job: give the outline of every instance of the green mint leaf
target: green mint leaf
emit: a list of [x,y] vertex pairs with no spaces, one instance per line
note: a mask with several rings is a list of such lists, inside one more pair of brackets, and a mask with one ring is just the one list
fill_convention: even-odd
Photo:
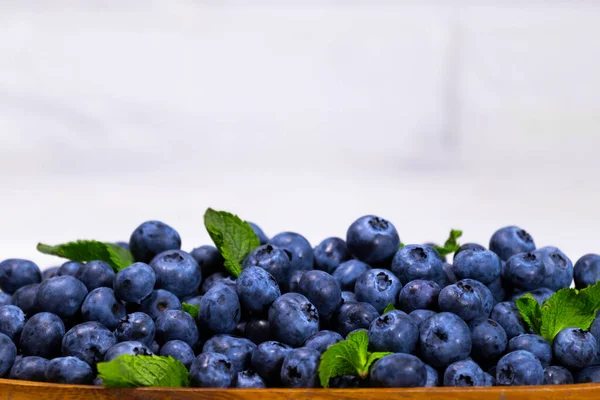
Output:
[[449,237],[446,241],[443,247],[435,246],[435,250],[442,256],[444,256],[456,252],[460,248],[460,244],[458,243],[458,239],[462,236],[463,232],[461,230],[451,229]]
[[183,311],[188,313],[189,314],[195,319],[196,319],[199,313],[199,307],[194,305],[183,302],[182,303],[182,309]]
[[78,240],[78,241],[52,246],[40,243],[39,242],[36,249],[42,253],[59,256],[73,261],[86,262],[96,260],[107,262],[115,271],[119,271],[129,266],[135,262],[130,252],[113,243],[108,243],[91,240]]
[[211,238],[220,252],[224,259],[224,266],[232,276],[237,278],[241,272],[241,265],[246,256],[253,250],[260,245],[260,241],[250,225],[235,215],[222,211],[218,211],[208,208],[204,215],[204,220],[205,226]]
[[400,243],[398,249],[399,250],[403,248],[404,246],[405,248],[405,244],[404,243]]
[[524,320],[535,333],[539,335],[541,331],[542,317],[542,311],[540,306],[536,299],[532,295],[528,293],[520,297],[516,300],[516,304],[519,311]]
[[189,386],[189,373],[183,364],[172,357],[154,356],[144,356],[122,355],[109,362],[101,362],[97,364],[98,375],[102,380],[105,387],[115,387],[119,388],[134,387],[171,387],[176,388]]
[[384,310],[382,314],[382,315],[388,313],[388,312],[396,310],[396,309],[392,303],[389,303]]

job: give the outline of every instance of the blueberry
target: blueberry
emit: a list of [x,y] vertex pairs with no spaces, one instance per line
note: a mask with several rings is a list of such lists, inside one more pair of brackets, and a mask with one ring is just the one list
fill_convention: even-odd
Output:
[[32,356],[24,357],[20,360],[14,363],[10,371],[9,377],[10,379],[41,382],[46,382],[45,372],[50,361],[42,357]]
[[462,360],[453,363],[447,367],[444,373],[443,381],[444,387],[464,387],[487,386],[486,381],[485,374],[478,364],[471,360]]
[[155,334],[155,324],[150,316],[142,312],[135,312],[130,314],[129,314],[119,321],[114,332],[116,338],[119,342],[128,341],[138,341],[147,346],[150,346],[154,340]]
[[342,291],[341,294],[342,299],[342,303],[349,302],[356,302],[356,297],[354,293],[352,292],[346,291]]
[[339,268],[336,268],[332,275],[339,285],[342,290],[349,291],[354,291],[355,287],[355,283],[358,278],[365,272],[371,269],[369,265],[361,261],[353,259],[354,260],[349,260],[340,264]]
[[376,361],[371,368],[369,376],[371,384],[376,387],[424,387],[427,381],[427,370],[424,363],[418,358],[409,354],[398,353],[383,357]]
[[400,242],[399,236],[393,224],[388,221],[373,215],[367,215],[358,219],[348,228],[346,241],[349,251],[358,259],[366,263],[376,265],[386,263],[390,261],[398,249]]
[[207,277],[213,273],[222,271],[224,268],[224,260],[222,256],[216,247],[209,245],[205,245],[194,249],[189,253],[195,260],[198,264],[201,270],[202,277]]
[[121,319],[125,317],[126,313],[125,308],[116,298],[112,289],[105,287],[99,287],[92,290],[86,297],[81,308],[82,314],[84,321],[95,321],[99,322],[111,330],[114,330]]
[[307,271],[299,270],[293,272],[290,277],[287,284],[287,292],[290,292],[297,293],[299,289],[299,285],[300,281],[304,275]]
[[538,249],[533,252],[536,256],[540,257],[544,266],[544,278],[542,283],[542,287],[546,287],[554,291],[564,288],[570,287],[572,281],[573,281],[574,268],[570,259],[561,251],[558,248],[549,246]]
[[182,304],[184,302],[190,305],[193,305],[199,307],[200,303],[201,300],[203,296],[201,295],[196,295],[198,296],[188,297],[182,300]]
[[46,281],[42,282],[38,288],[36,296],[36,300],[37,308],[41,311],[53,313],[63,318],[67,318],[72,317],[77,314],[82,303],[88,293],[86,286],[79,280],[71,276],[59,276]]
[[315,266],[316,269],[324,271],[331,274],[343,262],[350,259],[351,257],[347,247],[346,243],[343,239],[335,237],[329,237],[321,242],[321,243],[314,248]]
[[514,337],[520,334],[526,333],[526,326],[514,302],[507,301],[499,303],[494,307],[490,315],[490,318],[500,324],[504,328],[509,340]]
[[252,222],[247,221],[247,222],[252,228],[256,235],[258,236],[260,244],[262,245],[266,244],[269,240],[268,238],[262,229],[256,224]]
[[420,280],[415,280],[407,283],[400,291],[398,301],[400,309],[408,313],[418,309],[425,309],[438,310],[438,297],[440,292],[440,288],[438,284],[432,281]]
[[13,342],[18,343],[20,336],[22,330],[25,324],[25,315],[21,309],[16,306],[12,305],[8,305],[0,307],[0,332],[8,336]]
[[179,235],[173,228],[168,225],[158,221],[147,221],[138,226],[131,235],[129,243],[131,252],[135,260],[141,262],[148,263],[158,254],[168,250],[179,250],[181,247],[181,239]]
[[25,324],[21,332],[20,345],[20,349],[25,356],[38,356],[50,359],[61,354],[61,343],[65,332],[65,328],[63,322],[57,315],[45,312],[41,312],[31,317]]
[[67,261],[60,266],[58,272],[57,271],[57,276],[69,276],[76,277],[81,269],[85,266],[82,262],[74,261]]
[[107,287],[112,288],[115,274],[111,266],[107,262],[95,260],[97,261],[91,261],[85,264],[78,272],[76,278],[85,284],[88,291],[92,290],[99,287]]
[[458,250],[454,253],[454,260],[456,260],[457,256],[461,253],[466,250],[477,251],[486,251],[485,247],[479,244],[475,243],[466,243],[462,245],[461,245]]
[[41,273],[39,267],[29,260],[17,259],[8,259],[0,262],[0,290],[5,292],[11,294],[21,287],[27,285],[41,282]]
[[497,230],[492,236],[490,240],[489,249],[498,255],[502,261],[506,261],[513,256],[522,253],[533,252],[536,248],[533,239],[525,230],[515,226],[509,226]]
[[266,341],[272,340],[272,337],[270,327],[268,320],[260,319],[252,319],[246,323],[244,330],[244,336],[256,344],[259,344]]
[[519,350],[509,353],[502,357],[497,364],[496,373],[496,384],[500,386],[513,386],[540,385],[544,382],[544,370],[539,360],[530,352],[523,350]]
[[293,388],[315,388],[320,386],[318,376],[318,370],[320,359],[320,353],[313,349],[304,347],[291,350],[285,357],[281,369],[280,378],[284,387]]
[[368,329],[372,321],[379,317],[379,313],[377,311],[371,304],[362,302],[348,302],[342,304],[335,316],[335,320],[338,333],[345,337],[351,332],[357,329]]
[[214,287],[218,285],[224,285],[229,287],[235,291],[237,291],[237,285],[236,281],[231,278],[227,273],[223,272],[217,272],[207,277],[201,285],[199,293],[203,295]]
[[504,279],[517,290],[530,290],[542,287],[544,280],[545,267],[539,254],[531,253],[523,253],[512,256],[506,263],[504,273]]
[[[150,351],[154,354],[159,354],[161,349],[161,347],[155,340],[149,347]],[[200,343],[199,341],[197,344]]]
[[460,281],[469,285],[481,296],[483,307],[483,316],[488,317],[496,303],[494,297],[489,288],[478,281],[471,279],[464,279]]
[[495,377],[490,374],[486,372],[484,372],[484,384],[481,386],[496,386],[496,381]]
[[332,276],[326,272],[317,270],[312,270],[304,273],[298,285],[298,292],[306,297],[316,308],[321,319],[329,319],[339,307],[342,302],[340,286]]
[[0,306],[9,305],[13,304],[12,300],[12,296],[9,294],[4,292],[0,292]]
[[167,250],[155,256],[150,263],[150,265],[154,271],[156,276],[156,282],[155,287],[167,290],[180,297],[188,296],[194,293],[200,286],[202,278],[201,270],[198,264],[194,258],[186,252],[179,250]]
[[140,310],[149,315],[152,319],[156,320],[161,313],[169,309],[181,310],[182,306],[180,301],[175,294],[163,289],[152,290],[151,294],[144,299],[141,304]]
[[237,374],[236,388],[266,388],[266,385],[263,379],[255,372],[250,370],[245,370],[247,371],[242,371]]
[[506,294],[504,289],[502,277],[499,277],[499,278],[495,280],[491,283],[487,285],[486,285],[488,289],[491,293],[493,297],[494,303],[493,305],[503,301],[505,297]]
[[153,291],[156,281],[156,276],[154,271],[148,264],[137,262],[122,270],[117,273],[114,279],[113,284],[115,295],[120,299],[127,302],[139,303]]
[[230,335],[218,334],[207,340],[203,347],[203,352],[211,352],[220,353],[226,355],[233,365],[234,369],[236,373],[245,370],[249,368],[252,354],[257,346],[248,339],[235,337]]
[[553,349],[554,355],[559,364],[571,369],[580,369],[591,365],[595,360],[598,353],[598,346],[595,338],[590,332],[575,328],[565,328],[556,335],[553,342]]
[[528,293],[532,295],[537,301],[542,306],[543,302],[553,295],[555,293],[551,289],[545,288],[540,288],[529,291],[515,293],[510,297],[510,301],[516,302],[518,298],[523,296]]
[[56,266],[55,267],[51,267],[46,269],[42,272],[41,278],[42,276],[42,281],[50,279],[58,275],[58,270],[59,272],[60,267]]
[[442,267],[444,274],[444,284],[443,286],[454,283],[458,280],[454,274],[453,269],[453,265],[448,263],[443,263]]
[[100,323],[96,322],[86,322],[75,326],[68,331],[64,336],[62,342],[62,352],[63,356],[74,356],[84,361],[93,367],[99,362],[103,361],[105,353],[117,342],[113,333]]
[[4,376],[10,369],[14,362],[17,355],[17,349],[15,345],[11,339],[6,335],[0,332],[0,377]]
[[191,315],[186,312],[179,310],[166,310],[157,318],[155,323],[156,333],[156,341],[161,345],[172,340],[181,340],[192,346],[198,341],[199,335],[195,320]]
[[504,352],[507,346],[507,336],[503,327],[495,321],[487,318],[479,318],[471,321],[470,326],[472,342],[472,348],[471,357],[477,361],[486,362],[497,360]]
[[330,379],[329,384],[329,388],[348,389],[359,388],[363,386],[363,382],[361,378],[357,376],[351,375],[346,375],[342,376],[335,377]]
[[397,353],[412,353],[415,349],[419,339],[419,328],[409,316],[403,312],[398,310],[394,310],[387,313],[374,320],[370,325],[368,333],[369,337],[369,346],[372,351],[387,351]]
[[180,340],[171,340],[163,345],[160,351],[160,356],[170,356],[178,360],[188,369],[190,368],[195,358],[195,355],[192,347],[185,342]]
[[420,310],[415,310],[409,313],[409,316],[417,326],[418,327],[420,327],[421,323],[431,316],[436,314],[436,312],[430,310],[426,310],[418,309]]
[[465,359],[471,352],[472,346],[471,333],[468,326],[461,318],[454,314],[446,312],[433,315],[423,322],[420,327],[420,345],[421,355],[424,361],[437,368],[444,368],[454,362]]
[[252,313],[261,314],[266,313],[271,305],[281,294],[278,284],[274,277],[261,267],[248,267],[243,270],[236,280],[237,286],[237,292],[241,304],[244,308]]
[[89,365],[75,357],[68,356],[56,358],[48,362],[47,368],[45,374],[46,381],[51,383],[74,384],[90,385],[93,384],[94,378],[93,372]]
[[533,354],[540,360],[542,367],[546,368],[551,364],[552,358],[552,346],[548,341],[539,335],[531,334],[522,334],[512,338],[509,342],[507,351],[512,352],[518,350],[526,350]]
[[490,284],[501,276],[502,266],[501,262],[498,256],[493,252],[485,250],[463,250],[454,260],[453,271],[458,280],[468,278],[473,279],[485,284]]
[[363,273],[356,281],[354,292],[356,297],[357,301],[369,303],[380,313],[385,309],[387,305],[391,303],[397,305],[398,294],[402,287],[400,281],[393,273],[388,270],[380,269],[372,269]]
[[137,341],[125,341],[123,342],[117,343],[110,347],[105,353],[103,361],[108,362],[113,360],[120,356],[125,355],[132,355],[136,356],[141,355],[151,355],[153,354],[148,347],[141,343]]
[[208,291],[203,297],[200,302],[200,308],[198,317],[198,321],[212,332],[217,333],[232,333],[235,329],[241,317],[240,302],[236,292],[228,287],[224,286],[217,286]]
[[190,368],[190,383],[192,387],[213,388],[228,388],[234,385],[237,375],[232,363],[227,356],[218,353],[210,352],[206,352],[201,354],[195,359]]
[[269,310],[268,317],[273,336],[276,340],[294,347],[301,346],[305,341],[319,330],[319,315],[317,310],[313,304],[303,295],[296,293],[287,293],[275,300]]
[[600,255],[596,254],[586,254],[577,261],[574,267],[574,275],[575,287],[578,289],[583,289],[590,285],[593,285],[600,280]]
[[244,269],[253,266],[257,266],[263,268],[273,276],[282,290],[286,290],[288,285],[288,281],[291,275],[292,265],[291,267],[290,257],[292,257],[292,253],[282,248],[276,247],[270,244],[266,244],[254,249],[244,260],[242,267]]
[[600,365],[593,366],[587,367],[583,369],[576,373],[575,378],[575,383],[600,383]]
[[563,367],[557,366],[549,366],[544,369],[544,378],[543,385],[554,385],[573,384],[574,380],[573,376],[569,370]]
[[435,387],[439,386],[439,376],[437,370],[432,367],[428,364],[425,364],[426,372],[426,381],[424,386],[427,387]]
[[395,254],[391,266],[391,270],[400,280],[404,284],[417,279],[431,280],[443,287],[446,277],[443,268],[443,263],[440,259],[436,251],[432,247],[417,245],[406,245]]
[[298,270],[309,270],[313,268],[314,260],[314,255],[312,247],[306,238],[297,233],[291,232],[283,232],[278,234],[269,240],[269,244],[283,249],[288,251],[288,255],[290,259],[290,271],[292,272]]
[[25,314],[30,315],[35,314],[38,310],[37,303],[36,299],[38,290],[40,284],[29,284],[31,285],[26,285],[18,289],[12,296],[12,304],[20,308]]
[[477,317],[484,316],[483,302],[479,293],[473,286],[466,282],[462,281],[459,281],[455,284],[450,285],[442,289],[439,295],[439,306],[442,311],[451,312],[459,316],[466,321],[469,321]]
[[286,356],[292,349],[292,347],[276,341],[268,341],[258,345],[258,346],[251,356],[251,363],[252,369],[258,373],[265,381],[271,385],[278,385],[280,382],[280,375],[281,367]]
[[122,241],[118,241],[113,243],[125,250],[129,250],[129,243],[127,242]]
[[303,347],[307,347],[316,350],[321,354],[325,352],[328,347],[345,339],[338,333],[333,331],[327,330],[323,330],[318,332],[306,340]]

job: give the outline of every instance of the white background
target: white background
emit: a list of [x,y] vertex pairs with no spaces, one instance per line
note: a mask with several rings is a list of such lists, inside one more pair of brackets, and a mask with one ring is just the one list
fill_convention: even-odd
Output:
[[464,240],[486,243],[495,229],[515,223],[530,231],[538,245],[557,245],[574,259],[588,252],[599,252],[600,192],[600,45],[600,3],[591,1],[323,1],[191,1],[0,1],[0,259],[14,257],[31,258],[45,268],[60,261],[35,253],[38,240],[52,244],[75,239],[126,240],[139,222],[160,218],[182,234],[185,250],[209,242],[201,220],[206,207],[229,210],[260,224],[270,236],[285,229],[304,233],[313,244],[330,235],[343,236],[352,220],[369,212],[393,221],[403,242],[442,241],[451,227],[464,229]]

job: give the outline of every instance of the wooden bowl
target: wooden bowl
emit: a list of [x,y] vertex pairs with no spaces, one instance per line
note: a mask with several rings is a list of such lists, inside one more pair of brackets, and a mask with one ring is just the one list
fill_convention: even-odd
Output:
[[390,400],[394,399],[411,400],[582,400],[600,400],[600,384],[589,384],[515,387],[449,388],[377,389],[200,389],[196,388],[184,389],[154,388],[120,389],[78,385],[64,385],[32,382],[0,379],[0,399],[21,400],[29,399],[50,400],[88,400],[119,400],[124,399],[157,400],[296,400],[304,399],[317,400]]

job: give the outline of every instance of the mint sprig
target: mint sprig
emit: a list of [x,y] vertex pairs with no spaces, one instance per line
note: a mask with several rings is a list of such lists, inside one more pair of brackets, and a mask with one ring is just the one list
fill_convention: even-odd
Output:
[[170,356],[166,357],[162,356],[126,355],[122,355],[108,362],[101,362],[97,364],[98,375],[102,380],[105,387],[123,388],[136,387],[169,387],[176,388],[189,386],[189,373],[185,366],[179,361]]
[[104,261],[110,265],[115,271],[119,271],[133,264],[135,261],[131,253],[127,250],[115,244],[102,242],[93,240],[80,240],[53,246],[38,242],[37,249],[42,253],[66,258],[73,261],[86,262],[96,260]]
[[361,330],[349,334],[347,339],[339,342],[331,346],[322,354],[319,369],[319,376],[321,385],[326,388],[329,384],[330,379],[335,377],[349,375],[355,375],[365,379],[368,375],[370,367],[376,360],[392,353],[386,352],[368,352],[368,345],[369,341],[367,332]]
[[383,311],[382,315],[388,313],[388,312],[396,310],[395,306],[392,303],[388,303],[388,304]]
[[444,256],[456,252],[460,247],[458,240],[463,234],[462,230],[453,229],[450,231],[449,238],[445,242],[443,247],[438,246],[434,246],[434,249],[442,256]]
[[183,302],[182,303],[182,309],[183,311],[188,313],[189,314],[195,319],[196,319],[199,313],[199,306],[197,306]]
[[561,289],[554,294],[540,305],[530,293],[518,298],[516,304],[522,317],[533,331],[551,342],[559,332],[566,328],[576,328],[587,330],[595,320],[597,312],[600,311],[600,281],[594,285],[581,290],[570,288]]
[[205,226],[212,240],[224,259],[224,266],[231,275],[237,278],[241,272],[241,265],[246,256],[253,250],[260,245],[259,239],[250,225],[237,216],[225,211],[218,211],[208,208],[204,215],[204,220]]

